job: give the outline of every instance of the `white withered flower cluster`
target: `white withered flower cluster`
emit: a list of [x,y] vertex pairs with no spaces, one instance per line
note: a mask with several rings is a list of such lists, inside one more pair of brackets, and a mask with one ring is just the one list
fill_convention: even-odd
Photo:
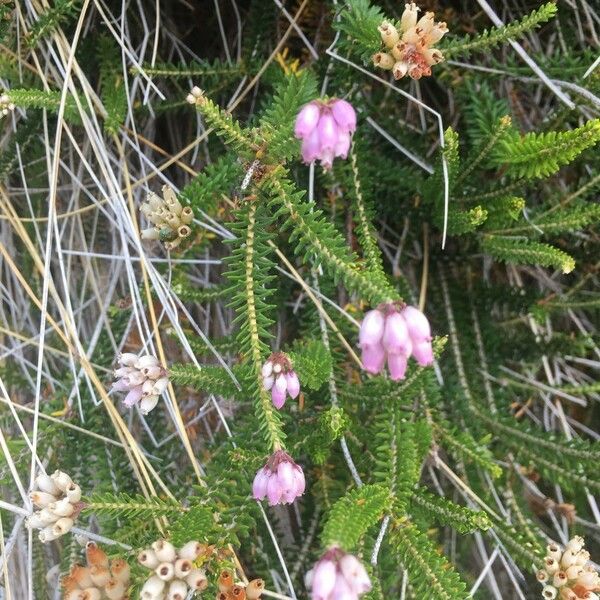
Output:
[[373,57],[373,62],[377,67],[387,70],[392,70],[394,78],[398,80],[408,74],[410,78],[417,79],[431,75],[431,67],[443,61],[443,56],[440,50],[432,47],[449,31],[445,22],[434,22],[434,12],[428,12],[418,20],[418,9],[414,2],[406,4],[398,27],[384,21],[378,28],[383,42],[386,47],[385,51],[376,53]]
[[57,470],[50,476],[44,473],[39,475],[35,481],[35,488],[30,494],[30,499],[39,510],[35,511],[27,520],[28,527],[41,530],[38,538],[44,543],[57,539],[68,532],[72,528],[76,518],[83,507],[81,501],[81,489],[66,473]]
[[144,584],[139,596],[143,600],[184,600],[188,595],[189,591],[201,591],[207,588],[208,582],[204,569],[194,568],[193,563],[200,555],[205,547],[197,541],[190,541],[178,550],[170,543],[164,540],[160,540],[153,543],[151,547],[139,553],[138,560],[140,564],[154,572]]
[[190,225],[193,220],[193,212],[190,206],[184,207],[178,200],[172,188],[166,185],[162,188],[163,198],[152,192],[147,197],[146,201],[141,205],[140,210],[147,220],[151,222],[153,226],[141,231],[141,239],[158,240],[164,241],[166,250],[173,250],[186,238],[192,233]]
[[147,415],[156,405],[160,396],[168,386],[169,381],[167,372],[154,355],[146,355],[139,357],[132,353],[122,353],[118,360],[120,367],[114,371],[114,377],[118,379],[112,385],[114,391],[128,391],[123,401],[127,408],[139,403],[140,412]]
[[5,93],[0,95],[0,116],[6,116],[10,112],[12,112],[15,108],[15,104],[10,100],[9,96]]
[[591,556],[588,551],[584,550],[584,539],[579,536],[574,536],[563,551],[556,543],[548,545],[543,568],[537,572],[537,580],[543,584],[542,597],[548,600],[553,600],[557,598],[561,600],[599,600],[600,596],[596,592],[600,592],[600,577],[594,567],[589,561]]
[[110,561],[105,552],[98,547],[94,542],[88,542],[86,549],[87,566],[76,564],[72,566],[70,571],[61,581],[65,600],[125,600],[129,597],[128,592],[130,581],[130,567],[124,559],[116,558]]

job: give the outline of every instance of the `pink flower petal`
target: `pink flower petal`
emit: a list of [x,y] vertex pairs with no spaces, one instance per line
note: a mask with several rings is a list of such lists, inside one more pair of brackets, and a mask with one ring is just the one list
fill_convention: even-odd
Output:
[[388,354],[387,359],[387,363],[390,374],[390,378],[394,381],[398,381],[404,379],[406,371],[408,359],[408,356],[401,354]]
[[281,409],[285,403],[286,395],[286,391],[281,391],[276,385],[271,388],[271,397],[273,405],[278,409]]
[[344,132],[351,133],[356,130],[356,114],[354,109],[350,103],[341,99],[336,99],[331,106],[331,110],[334,118],[340,129]]
[[259,500],[263,500],[267,493],[267,487],[269,480],[270,471],[269,471],[264,467],[259,469],[254,479],[252,490],[253,495],[254,499]]
[[378,344],[381,342],[384,332],[385,322],[385,318],[382,312],[378,310],[372,310],[367,312],[360,326],[359,335],[359,343],[361,346]]
[[412,354],[413,356],[420,366],[428,366],[433,364],[434,358],[433,350],[432,345],[430,341],[425,341],[414,345],[413,347]]
[[129,391],[129,393],[125,397],[123,401],[124,405],[128,407],[131,407],[138,403],[142,397],[143,393],[142,385],[135,387]]
[[293,371],[291,371],[286,374],[287,388],[287,392],[293,400],[298,396],[300,390],[300,383],[297,374]]
[[363,368],[368,372],[372,374],[377,374],[381,372],[383,368],[385,360],[385,350],[381,344],[375,344],[363,346],[361,358],[363,364]]
[[401,354],[409,357],[412,347],[406,322],[400,313],[393,312],[386,317],[385,326],[382,343],[385,349],[388,353]]
[[412,306],[407,306],[400,312],[406,323],[409,335],[414,344],[424,341],[429,341],[431,338],[431,331],[429,322],[426,316],[418,309]]
[[319,139],[321,152],[321,156],[323,155],[323,151],[326,150],[332,151],[334,150],[338,140],[339,130],[336,122],[332,114],[326,113],[321,116],[317,128]]
[[320,108],[317,103],[311,102],[303,107],[298,114],[295,123],[295,136],[300,139],[306,138],[316,127],[318,123],[320,115]]

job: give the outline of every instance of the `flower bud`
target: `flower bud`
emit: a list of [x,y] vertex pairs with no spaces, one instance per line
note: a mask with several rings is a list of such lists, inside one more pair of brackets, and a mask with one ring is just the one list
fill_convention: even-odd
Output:
[[231,590],[234,584],[233,574],[228,570],[224,570],[219,574],[218,585],[219,591],[227,593]]
[[56,539],[61,536],[55,532],[52,525],[48,525],[43,529],[40,532],[38,536],[40,541],[43,543],[47,543]]
[[172,562],[162,562],[155,568],[155,574],[160,578],[165,581],[169,581],[174,578],[175,572],[174,566]]
[[400,61],[395,62],[392,68],[392,73],[395,80],[401,79],[407,74],[409,65],[404,61],[400,60]]
[[192,223],[194,216],[194,214],[192,208],[188,206],[187,206],[182,209],[181,215],[181,219],[182,223],[188,225]]
[[183,580],[192,569],[192,564],[190,560],[181,558],[176,560],[174,564],[175,572],[175,577]]
[[130,576],[130,568],[128,564],[125,560],[121,558],[117,558],[112,560],[110,564],[110,571],[114,579],[125,584],[129,582]]
[[546,558],[545,561],[545,569],[549,575],[552,575],[558,571],[560,566],[557,560],[556,560],[552,558]]
[[71,569],[69,576],[76,584],[79,588],[84,589],[93,586],[93,582],[90,575],[89,568],[75,564]]
[[61,516],[57,515],[47,507],[38,512],[35,516],[37,516],[42,525],[49,525],[55,523]]
[[141,399],[143,394],[142,385],[138,385],[130,390],[123,400],[124,406],[131,407],[138,403]]
[[239,585],[234,585],[230,593],[232,600],[246,600],[246,593],[245,588]]
[[109,600],[122,600],[126,590],[124,583],[120,581],[115,579],[111,579],[104,588],[104,592]]
[[558,560],[562,557],[562,552],[560,548],[557,544],[552,543],[547,546],[547,556],[556,560]]
[[[205,571],[201,569],[194,569],[187,575],[186,580],[187,584],[194,590],[201,591],[205,590],[208,586],[208,580],[206,576]],[[219,578],[219,589],[221,584]]]
[[61,490],[57,485],[55,481],[48,475],[44,473],[42,473],[36,477],[35,481],[35,485],[39,491],[44,492],[50,494],[54,496],[58,496]]
[[129,367],[134,367],[138,359],[138,355],[131,353],[122,353],[119,357],[118,361],[121,365]]
[[190,541],[183,546],[179,551],[179,555],[182,559],[186,559],[192,561],[196,560],[200,555],[202,551],[202,546],[199,542],[195,541]]
[[549,577],[548,573],[544,570],[541,570],[537,571],[536,576],[537,580],[541,583],[544,583],[548,581]]
[[140,403],[139,408],[142,414],[146,415],[153,410],[156,406],[159,400],[159,395],[148,395],[150,396],[143,397]]
[[90,576],[95,586],[102,588],[110,581],[111,577],[110,573],[107,567],[98,565],[90,566]]
[[567,543],[566,548],[573,551],[574,553],[578,553],[583,549],[584,545],[584,538],[580,536],[575,536]]
[[57,470],[50,476],[54,481],[56,485],[60,490],[60,491],[65,492],[68,486],[73,483],[69,475],[61,471]]
[[81,497],[81,489],[79,485],[73,483],[67,487],[66,492],[66,497],[70,503],[75,503],[80,501]]
[[255,579],[250,581],[246,587],[246,596],[247,600],[258,600],[261,596],[264,589],[264,581],[261,579]]
[[542,593],[543,598],[544,598],[548,600],[554,600],[557,596],[557,589],[550,585],[548,585],[543,588]]
[[155,569],[158,565],[160,561],[158,559],[153,549],[147,549],[142,551],[138,555],[138,562],[149,569]]
[[141,597],[150,599],[160,595],[163,591],[165,587],[165,583],[162,579],[155,575],[153,575],[145,582],[142,588],[141,593]]
[[93,541],[89,541],[86,545],[86,556],[88,565],[92,566],[96,566],[108,568],[109,564],[108,558],[105,552]]
[[577,558],[576,554],[572,549],[567,548],[564,552],[561,559],[560,563],[562,568],[565,569],[575,564],[576,564]]
[[583,572],[583,571],[582,567],[576,564],[566,569],[566,575],[568,580],[578,579],[579,577]]
[[372,59],[375,66],[385,70],[391,70],[396,62],[394,58],[390,54],[382,52],[378,52],[373,55]]
[[56,515],[60,517],[67,517],[74,513],[74,506],[70,502],[68,497],[66,497],[61,500],[52,503],[48,506],[48,510],[52,512]]
[[151,227],[140,230],[141,240],[160,240],[160,232],[154,227]]
[[167,597],[168,600],[183,600],[187,597],[188,587],[186,583],[180,580],[176,579],[170,583],[169,586]]
[[169,381],[168,377],[164,377],[159,379],[158,379],[154,385],[153,390],[153,394],[158,395],[162,394],[166,389],[169,383]]
[[74,523],[73,519],[66,517],[62,517],[54,523],[53,527],[53,531],[57,536],[61,536],[65,534],[72,528]]
[[401,312],[402,315],[406,323],[408,333],[414,344],[425,341],[431,341],[431,331],[429,322],[426,316],[418,308],[411,306],[406,306]]
[[396,28],[391,23],[384,21],[378,28],[382,40],[386,47],[391,48],[398,42],[399,38],[399,34]]
[[559,571],[554,574],[552,583],[556,588],[564,586],[567,582],[568,581],[567,574],[563,571]]
[[50,493],[39,491],[32,491],[29,496],[32,502],[38,507],[43,508],[48,506],[56,501],[56,497]]

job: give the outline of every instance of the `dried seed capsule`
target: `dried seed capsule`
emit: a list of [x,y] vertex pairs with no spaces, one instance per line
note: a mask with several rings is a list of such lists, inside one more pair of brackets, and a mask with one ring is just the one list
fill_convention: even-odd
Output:
[[218,587],[221,592],[228,593],[232,588],[234,584],[233,574],[229,570],[225,570],[220,573],[218,583]]

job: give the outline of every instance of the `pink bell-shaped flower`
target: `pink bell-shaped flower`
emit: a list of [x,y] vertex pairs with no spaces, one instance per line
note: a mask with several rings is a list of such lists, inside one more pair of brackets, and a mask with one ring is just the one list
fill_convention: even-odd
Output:
[[300,381],[292,366],[291,360],[284,352],[278,352],[272,354],[262,367],[261,373],[264,390],[271,391],[271,397],[273,404],[277,409],[281,409],[285,403],[287,395],[294,399],[300,394]]
[[302,470],[284,450],[278,450],[271,455],[265,466],[258,470],[253,483],[252,492],[254,499],[259,500],[268,499],[269,505],[285,504],[292,503],[295,499],[303,494],[305,489],[305,478]]
[[351,104],[344,100],[334,98],[327,100],[315,100],[304,106],[298,114],[295,124],[295,136],[302,141],[301,153],[303,161],[308,164],[318,159],[325,169],[330,169],[336,157],[347,158],[351,142],[351,136],[356,128],[356,114]]
[[363,565],[355,556],[345,553],[341,548],[333,547],[327,550],[305,577],[306,585],[310,588],[312,600],[354,600],[371,589],[371,582],[367,572]]

